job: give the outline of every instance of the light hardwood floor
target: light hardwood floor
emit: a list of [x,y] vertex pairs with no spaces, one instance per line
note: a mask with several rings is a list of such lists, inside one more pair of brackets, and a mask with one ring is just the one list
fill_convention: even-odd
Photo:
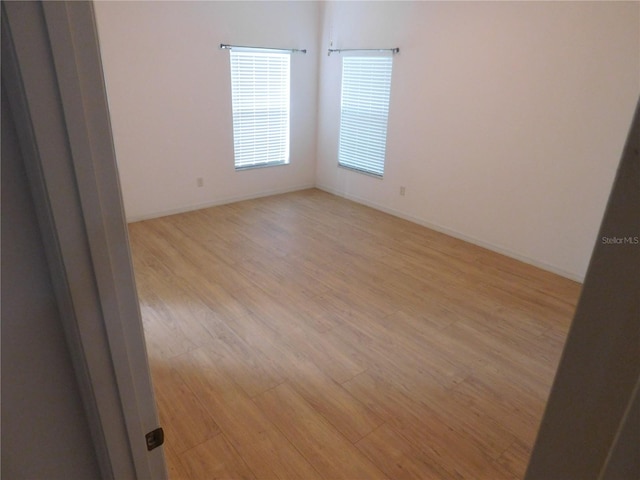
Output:
[[482,479],[493,480],[522,478],[580,290],[577,283],[352,202],[313,189],[131,224],[130,235],[149,357],[161,420],[166,434],[165,448],[171,479]]

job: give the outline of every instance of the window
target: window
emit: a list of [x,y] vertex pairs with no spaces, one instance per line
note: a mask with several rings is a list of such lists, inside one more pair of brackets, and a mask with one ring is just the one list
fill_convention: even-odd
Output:
[[290,86],[290,53],[261,52],[234,49],[230,51],[235,168],[240,169],[289,163]]
[[384,172],[387,126],[392,68],[392,57],[354,57],[343,57],[341,114],[338,165],[381,177]]

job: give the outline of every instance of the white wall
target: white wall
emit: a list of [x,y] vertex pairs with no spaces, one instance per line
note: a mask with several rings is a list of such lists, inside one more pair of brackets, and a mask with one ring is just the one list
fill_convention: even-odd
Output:
[[[96,2],[95,7],[115,145],[127,218],[131,221],[233,200],[312,186],[315,182],[317,71],[317,56],[320,8],[317,2],[108,2]],[[235,172],[234,168],[230,89],[229,52],[218,48],[220,43],[308,49],[307,55],[293,55],[291,66],[291,149],[289,165]],[[198,188],[196,182],[197,177],[204,178],[204,187]]]
[[[127,216],[129,221],[315,185],[576,279],[584,276],[640,88],[640,2],[96,2],[96,11],[116,149]],[[234,171],[228,53],[217,48],[222,43],[308,48],[309,54],[292,56],[292,98],[291,165],[238,172]],[[401,47],[401,53],[395,57],[385,177],[381,180],[337,168],[341,56],[325,54],[331,40],[335,47]],[[197,177],[204,177],[204,188],[196,187]],[[406,196],[399,196],[399,186],[406,186]]]
[[[337,167],[341,57],[321,55],[320,71],[317,170],[316,182],[319,187],[416,221],[576,279],[584,276],[640,90],[640,2],[328,2],[324,8],[321,48],[325,50],[333,40],[334,48],[401,47],[394,61],[385,176],[382,181]],[[406,186],[406,197],[399,196],[399,186]]]

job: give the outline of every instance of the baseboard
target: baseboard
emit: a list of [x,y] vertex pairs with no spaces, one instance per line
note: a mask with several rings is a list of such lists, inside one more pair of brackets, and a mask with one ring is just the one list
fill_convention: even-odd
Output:
[[146,220],[203,209],[226,204],[269,196],[293,192],[307,189],[314,188],[314,184],[304,185],[279,189],[264,191],[245,195],[225,197],[208,202],[181,207],[167,210],[159,211],[148,214],[127,217],[127,223],[131,223]]
[[342,193],[330,187],[322,185],[316,184],[315,187],[326,192],[342,197],[392,215],[412,222],[450,236],[479,246],[550,272],[583,284],[584,277],[537,260],[517,253],[505,248],[476,238],[451,229],[402,212],[367,200],[357,196]]

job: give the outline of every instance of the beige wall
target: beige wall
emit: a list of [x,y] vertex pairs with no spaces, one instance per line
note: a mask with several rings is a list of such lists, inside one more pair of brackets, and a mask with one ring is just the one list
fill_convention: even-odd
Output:
[[[341,55],[321,56],[318,133],[317,182],[319,186],[576,279],[583,279],[640,89],[639,81],[640,61],[640,2],[327,2],[324,12],[321,48],[326,49],[332,40],[335,48],[401,47],[394,61],[385,176],[383,181],[336,167],[340,100]],[[406,197],[399,196],[400,186],[406,186]]]
[[[127,216],[130,221],[239,199],[314,185],[579,280],[584,276],[640,87],[640,2],[97,2],[96,9],[117,156]],[[222,43],[308,48],[308,55],[292,57],[292,165],[234,172],[228,53],[217,48]],[[336,167],[340,100],[341,55],[325,55],[331,40],[334,47],[401,47],[394,63],[385,178],[380,180]],[[204,177],[204,188],[196,187],[196,178]],[[400,186],[406,186],[406,196],[399,196]]]
[[[317,53],[319,6],[316,2],[98,2],[95,7],[117,158],[127,218],[131,221],[238,199],[313,186],[315,181]],[[230,86],[229,52],[218,48],[221,43],[288,48],[307,48],[308,55],[293,54],[291,65],[291,165],[236,172],[234,168]],[[196,180],[203,177],[204,186],[198,189]]]

